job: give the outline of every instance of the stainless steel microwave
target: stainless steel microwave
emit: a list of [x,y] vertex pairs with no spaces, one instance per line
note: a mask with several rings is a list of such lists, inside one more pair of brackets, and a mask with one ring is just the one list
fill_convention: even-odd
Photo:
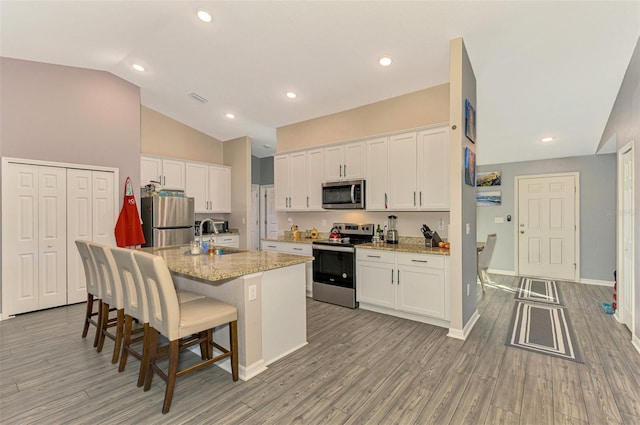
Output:
[[349,181],[327,182],[322,184],[322,207],[325,209],[365,209],[365,180],[354,180]]

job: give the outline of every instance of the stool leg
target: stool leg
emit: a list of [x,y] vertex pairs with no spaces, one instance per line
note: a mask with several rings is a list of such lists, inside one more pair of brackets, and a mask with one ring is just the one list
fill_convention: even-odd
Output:
[[92,294],[87,293],[87,302],[86,309],[84,326],[83,327],[82,338],[86,338],[88,331],[90,323],[91,318],[93,313],[93,304],[94,298]]
[[117,309],[116,337],[115,335],[114,347],[112,357],[112,364],[117,363],[119,357],[122,344],[123,337],[124,317],[124,309]]
[[131,316],[125,314],[124,331],[122,349],[120,357],[119,369],[117,370],[122,373],[125,369],[128,356],[128,352],[131,342],[131,337],[132,325],[133,321]]
[[179,345],[179,340],[170,341],[169,351],[169,368],[167,376],[167,382],[163,407],[162,413],[165,414],[170,410],[178,369]]
[[148,391],[150,389],[154,372],[154,368],[157,355],[158,332],[153,328],[149,326],[149,359],[147,363],[147,373],[145,379],[144,391]]
[[109,310],[110,308],[108,303],[102,302],[102,316],[99,328],[99,334],[100,334],[98,343],[97,352],[101,352],[103,348],[105,339],[105,335],[107,328],[109,317]]
[[230,347],[232,351],[231,361],[232,375],[233,381],[238,381],[238,349],[237,326],[237,321],[230,322]]
[[93,347],[96,348],[98,347],[101,331],[102,315],[103,303],[101,299],[98,302],[98,312],[96,330]]
[[143,347],[143,353],[139,373],[138,379],[137,386],[140,387],[144,385],[145,378],[147,373],[149,373],[148,369],[149,363],[149,355],[151,342],[150,341],[150,328],[149,323],[144,324],[143,338],[144,336]]

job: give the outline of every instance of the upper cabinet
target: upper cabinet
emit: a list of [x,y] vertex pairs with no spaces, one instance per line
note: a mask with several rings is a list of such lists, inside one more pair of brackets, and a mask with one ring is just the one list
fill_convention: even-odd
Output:
[[225,166],[191,162],[186,162],[185,166],[186,172],[186,188],[185,192],[187,196],[194,197],[194,208],[196,213],[231,213],[231,169]]
[[354,142],[341,145],[328,147],[324,149],[324,181],[334,181],[360,179],[364,177],[365,165],[364,159],[365,153],[365,142]]
[[145,185],[152,181],[155,181],[165,188],[183,190],[185,189],[185,162],[173,159],[145,156],[141,156],[141,177],[140,184]]
[[436,211],[440,210],[445,211],[449,210],[449,145],[448,124],[417,132],[409,132],[371,140],[366,143],[367,183],[367,210],[376,211],[386,210],[393,211],[414,211],[423,210]]
[[322,209],[321,192],[321,186],[323,179],[323,149],[317,149],[279,155],[274,156],[274,178],[276,209],[282,211],[316,211]]

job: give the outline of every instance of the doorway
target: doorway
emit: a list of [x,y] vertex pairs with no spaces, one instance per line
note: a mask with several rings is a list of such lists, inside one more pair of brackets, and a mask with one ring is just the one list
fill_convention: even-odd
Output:
[[261,238],[266,238],[273,239],[277,237],[277,216],[275,206],[275,194],[273,185],[264,185],[260,187],[260,217],[261,221],[260,232]]
[[251,221],[250,225],[251,245],[250,250],[259,250],[260,246],[259,242],[260,238],[259,226],[260,208],[259,189],[259,185],[255,184],[251,184]]
[[579,203],[579,173],[561,173],[543,175],[517,176],[515,184],[516,196],[517,229],[515,235],[517,274],[519,275],[563,280],[575,282],[579,281]]
[[618,234],[617,261],[618,309],[617,313],[619,321],[629,328],[634,336],[635,310],[634,306],[635,290],[633,283],[634,269],[634,246],[633,242],[634,228],[634,175],[635,171],[634,162],[634,143],[632,140],[618,151],[617,165],[618,171]]

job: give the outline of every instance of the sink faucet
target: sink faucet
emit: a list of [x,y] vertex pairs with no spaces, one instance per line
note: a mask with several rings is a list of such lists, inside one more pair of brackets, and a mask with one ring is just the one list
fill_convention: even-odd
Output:
[[205,222],[211,222],[212,224],[213,229],[216,234],[218,233],[217,229],[214,224],[214,221],[210,218],[206,218],[200,222],[199,229],[199,234],[201,238],[201,243],[200,241],[201,248],[204,241],[203,228]]

